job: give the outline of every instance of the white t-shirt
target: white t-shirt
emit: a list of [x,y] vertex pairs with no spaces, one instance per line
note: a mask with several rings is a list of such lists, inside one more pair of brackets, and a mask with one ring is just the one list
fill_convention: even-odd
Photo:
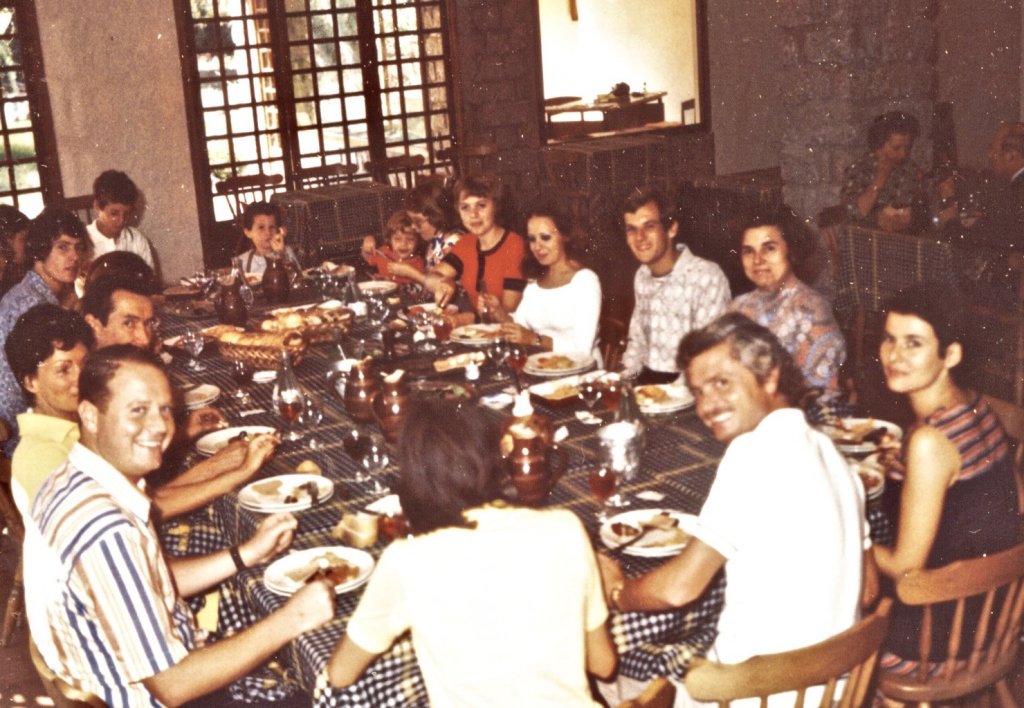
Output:
[[469,708],[597,706],[590,695],[585,672],[585,633],[601,626],[608,616],[593,550],[579,520],[569,511],[487,507],[468,512],[478,523],[476,530],[448,528],[393,543],[384,551],[347,629],[349,637],[366,651],[383,652],[409,628],[432,706]]
[[598,358],[596,339],[602,299],[601,285],[597,275],[591,269],[580,269],[566,285],[555,288],[544,288],[532,281],[526,285],[520,304],[512,315],[515,322],[541,335],[551,337],[553,344],[552,351],[560,353],[574,353],[591,354]]
[[139,230],[129,226],[124,228],[116,238],[112,239],[107,237],[100,232],[96,225],[96,220],[86,227],[92,246],[94,259],[113,251],[127,251],[140,256],[151,268],[155,270],[155,262],[150,242]]
[[810,428],[800,410],[788,408],[769,413],[754,430],[735,438],[727,449],[693,534],[725,556],[726,587],[725,602],[712,655],[721,662],[736,663],[754,655],[786,651],[814,644],[851,627],[858,619],[862,572],[862,551],[870,546],[862,485],[827,436]]

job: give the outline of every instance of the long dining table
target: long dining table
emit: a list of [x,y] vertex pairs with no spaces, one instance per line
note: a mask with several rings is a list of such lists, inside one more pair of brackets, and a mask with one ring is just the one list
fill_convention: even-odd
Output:
[[[335,485],[332,497],[296,514],[300,526],[290,550],[341,544],[331,533],[344,513],[360,511],[380,497],[372,482],[355,481],[358,463],[343,448],[342,436],[355,425],[325,374],[336,349],[311,345],[295,370],[302,387],[324,412],[320,423],[303,427],[303,439],[284,443],[254,479],[292,472],[304,460],[313,460]],[[250,680],[239,691],[269,700],[288,690],[286,685],[293,680],[321,706],[430,705],[408,633],[371,665],[358,682],[344,690],[327,687],[324,668],[362,594],[359,589],[337,596],[335,620],[316,630],[303,634],[278,655],[286,679],[280,682],[264,675]],[[645,418],[645,445],[639,475],[619,488],[633,509],[664,508],[697,515],[707,495],[723,450],[690,409]],[[714,640],[724,595],[725,575],[720,573],[700,599],[677,611],[646,613],[613,613],[610,629],[620,655],[620,673],[639,680],[664,675],[682,678],[692,658],[703,655]],[[569,432],[560,445],[566,456],[566,469],[543,504],[570,509],[579,516],[599,550],[598,501],[589,490],[588,477],[598,458],[597,425],[586,425],[575,416],[581,403],[554,406],[535,399],[535,409]],[[176,556],[209,553],[247,539],[264,516],[240,505],[237,492],[224,495],[210,505],[162,526],[165,549]],[[197,373],[187,367],[188,355],[175,351],[169,369],[173,381],[186,388],[202,382],[218,386],[222,392],[215,404],[232,425],[283,426],[272,401],[273,382],[249,384],[250,399],[243,404],[229,393],[235,388],[227,360],[210,350],[199,357],[207,369]],[[287,599],[263,585],[264,566],[244,570],[220,588],[219,631],[231,633],[282,606]],[[438,375],[423,364],[437,354],[422,353],[391,360],[381,354],[376,365],[382,373],[403,367],[419,377],[465,383],[464,369]],[[161,316],[163,337],[181,334],[189,325],[208,326],[216,319],[182,315],[167,307]],[[377,328],[357,320],[341,342],[348,351],[359,345],[375,351]],[[507,390],[509,381],[494,381],[494,364],[486,364],[472,386],[481,397]],[[622,555],[626,574],[642,574],[665,560]],[[473,397],[463,403],[498,422],[510,415],[509,407],[494,410]],[[376,559],[388,543],[383,537],[368,550]],[[602,408],[594,412],[604,424],[611,421],[613,413]],[[257,302],[251,321],[256,322],[266,308]],[[523,375],[524,386],[541,380]],[[393,464],[384,477],[398,473]]]

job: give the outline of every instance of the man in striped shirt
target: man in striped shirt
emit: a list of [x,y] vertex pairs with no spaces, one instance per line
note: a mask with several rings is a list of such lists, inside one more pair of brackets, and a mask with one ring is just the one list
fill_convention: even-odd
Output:
[[269,515],[251,539],[229,550],[198,558],[164,558],[150,515],[150,501],[138,483],[159,464],[174,431],[170,387],[160,361],[151,353],[126,344],[99,350],[87,359],[79,380],[81,441],[73,447],[67,463],[51,475],[37,494],[26,530],[25,557],[26,603],[32,637],[48,665],[69,684],[99,696],[110,706],[178,705],[221,688],[257,667],[293,638],[333,618],[333,594],[327,581],[317,581],[299,591],[283,608],[240,633],[208,646],[182,596],[204,591],[246,566],[264,562],[289,546],[297,523],[291,514]]

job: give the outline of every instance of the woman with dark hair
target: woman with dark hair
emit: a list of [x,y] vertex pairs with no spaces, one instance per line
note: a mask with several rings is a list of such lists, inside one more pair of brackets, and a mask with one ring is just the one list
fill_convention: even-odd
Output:
[[540,205],[529,211],[527,223],[529,253],[524,256],[522,270],[528,281],[522,300],[514,313],[509,314],[494,295],[481,295],[484,303],[502,325],[502,333],[509,341],[538,346],[548,351],[591,354],[597,357],[596,339],[602,299],[601,285],[597,275],[577,260],[578,243],[581,236],[567,213],[555,205]]
[[[883,501],[897,530],[893,546],[874,545],[874,554],[882,574],[894,581],[910,570],[943,566],[960,559],[977,557],[1005,550],[1015,544],[1019,525],[1017,496],[1008,441],[992,410],[980,395],[963,387],[960,378],[967,346],[961,300],[945,286],[921,286],[901,293],[887,303],[880,357],[888,389],[908,397],[916,421],[908,431],[898,460],[890,467]],[[918,658],[918,639],[922,621],[921,610],[895,603],[882,669],[908,673]],[[938,662],[946,657],[953,608],[933,616],[931,656]],[[969,607],[963,626],[973,628],[980,606]],[[972,642],[966,637],[960,646],[969,647]]]
[[331,686],[347,687],[402,634],[409,630],[432,705],[493,706],[594,706],[584,670],[606,678],[615,668],[615,651],[606,627],[607,612],[593,550],[579,519],[568,510],[537,510],[507,506],[500,499],[505,473],[499,454],[499,434],[488,420],[449,402],[421,401],[407,415],[400,441],[400,477],[397,492],[414,536],[394,542],[383,552],[362,598],[327,666]]
[[22,212],[10,205],[0,204],[0,297],[21,280],[27,272],[29,265],[25,247],[28,233],[29,220]]
[[913,144],[920,131],[919,124],[915,116],[899,111],[891,111],[876,117],[867,130],[868,152],[847,168],[840,198],[854,221],[868,222],[890,232],[907,231],[914,225],[914,219],[926,215],[926,200],[922,170],[909,158]]
[[809,387],[823,389],[826,401],[833,401],[840,396],[839,371],[846,358],[845,341],[827,300],[797,276],[813,252],[814,242],[809,230],[789,207],[783,206],[770,212],[754,214],[745,219],[739,232],[738,249],[745,274],[757,289],[735,298],[729,306],[729,311],[740,312],[768,329],[779,339],[803,373]]

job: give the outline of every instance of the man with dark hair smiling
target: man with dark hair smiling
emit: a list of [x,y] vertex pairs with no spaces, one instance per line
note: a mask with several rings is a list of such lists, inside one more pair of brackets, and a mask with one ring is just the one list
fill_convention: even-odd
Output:
[[772,333],[738,313],[730,313],[687,335],[679,346],[678,362],[695,397],[697,414],[718,440],[729,443],[690,540],[682,553],[646,575],[625,580],[618,564],[605,556],[598,556],[609,604],[620,610],[660,610],[682,606],[699,597],[724,565],[727,575],[725,602],[711,656],[725,663],[737,663],[754,655],[775,653],[810,645],[849,628],[857,620],[866,550],[870,547],[862,486],[827,436],[809,427],[802,411],[794,407],[804,391],[803,376]]
[[637,188],[627,197],[622,209],[627,244],[640,265],[634,279],[635,303],[629,326],[628,343],[622,358],[622,364],[626,374],[638,376],[638,383],[667,383],[679,377],[674,357],[679,341],[690,330],[702,326],[724,311],[730,300],[729,283],[718,264],[695,256],[685,245],[676,246],[675,240],[680,228],[674,207],[663,194],[655,190]]
[[108,706],[179,705],[219,689],[251,671],[300,634],[333,618],[333,592],[328,581],[318,580],[299,590],[282,608],[242,632],[207,645],[182,597],[201,592],[245,567],[267,561],[290,545],[297,522],[290,513],[267,516],[249,541],[206,557],[165,558],[150,516],[150,500],[138,487],[140,480],[158,466],[174,432],[170,387],[161,363],[151,352],[129,346],[114,346],[99,351],[88,357],[80,378],[81,441],[72,448],[68,462],[52,474],[38,492],[26,527],[25,564],[26,605],[32,637],[49,668],[74,687],[100,696]]

